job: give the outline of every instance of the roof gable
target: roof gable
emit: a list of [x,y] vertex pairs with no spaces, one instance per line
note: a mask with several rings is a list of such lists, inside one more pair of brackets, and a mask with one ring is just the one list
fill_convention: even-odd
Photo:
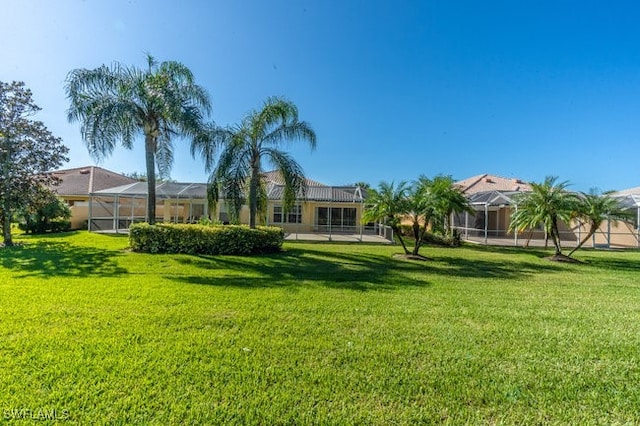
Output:
[[454,184],[457,186],[467,195],[469,195],[481,192],[496,191],[507,191],[528,192],[532,189],[529,183],[527,183],[520,179],[514,178],[506,178],[494,175],[486,174],[482,174],[458,181]]

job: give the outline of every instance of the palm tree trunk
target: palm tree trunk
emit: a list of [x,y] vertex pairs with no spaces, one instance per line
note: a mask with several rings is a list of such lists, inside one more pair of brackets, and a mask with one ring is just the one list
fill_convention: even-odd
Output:
[[412,253],[412,254],[417,255],[419,251],[420,245],[420,226],[416,219],[414,219],[412,226],[412,228],[414,236],[414,247]]
[[425,221],[424,225],[420,230],[418,238],[416,240],[413,253],[414,255],[418,255],[427,229],[428,223],[427,219],[425,219]]
[[398,237],[399,240],[404,250],[405,254],[409,254],[409,251],[406,246],[402,237],[401,231],[400,227],[392,227],[393,230]]
[[146,167],[148,191],[147,204],[147,222],[152,225],[155,224],[156,210],[156,190],[155,167],[155,141],[153,135],[145,135],[145,149]]
[[594,235],[597,230],[597,226],[596,228],[592,223],[589,231],[586,236],[582,239],[576,247],[569,252],[567,256],[571,257],[574,252],[578,250]]
[[259,154],[252,159],[249,193],[249,211],[250,209],[249,225],[251,229],[255,229],[256,225],[257,203],[258,189],[260,177],[260,171]]
[[561,252],[560,239],[558,227],[557,220],[555,217],[552,222],[551,235],[555,248],[555,255],[557,256],[562,254]]
[[[532,228],[530,228],[526,241],[524,245],[524,248],[528,248],[530,244],[531,240],[533,236],[534,229]],[[517,228],[515,232],[518,232]]]
[[449,237],[451,232],[451,226],[449,218],[450,218],[451,214],[451,212],[446,212],[445,216],[444,217],[444,224],[445,236]]

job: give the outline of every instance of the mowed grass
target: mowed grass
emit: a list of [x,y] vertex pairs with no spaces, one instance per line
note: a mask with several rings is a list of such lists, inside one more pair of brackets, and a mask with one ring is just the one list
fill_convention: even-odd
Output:
[[541,259],[545,251],[466,247],[457,249],[425,248],[428,262],[409,262],[391,258],[398,246],[287,243],[283,253],[256,257],[219,257],[128,253],[126,237],[79,233],[41,237],[18,237],[23,246],[0,250],[0,406],[5,420],[54,410],[72,424],[539,424],[640,424],[640,252],[580,252],[581,265],[557,264]]

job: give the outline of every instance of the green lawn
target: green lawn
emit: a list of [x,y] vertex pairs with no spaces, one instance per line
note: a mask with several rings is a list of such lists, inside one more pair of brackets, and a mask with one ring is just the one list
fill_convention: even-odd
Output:
[[248,258],[130,254],[125,237],[78,233],[45,237],[16,237],[24,246],[0,250],[0,406],[5,420],[54,414],[60,419],[79,424],[293,424],[412,424],[416,423],[547,424],[640,424],[640,252],[580,252],[581,265],[557,264],[543,260],[544,251],[468,247],[457,249],[425,248],[429,262],[409,262],[390,258],[400,248],[388,246],[287,243],[282,254]]

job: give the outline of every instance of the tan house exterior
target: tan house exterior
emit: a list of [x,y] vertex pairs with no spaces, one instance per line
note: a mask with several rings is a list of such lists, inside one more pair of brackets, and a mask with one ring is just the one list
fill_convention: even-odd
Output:
[[[480,242],[489,243],[521,245],[527,244],[529,240],[544,241],[545,235],[543,229],[536,229],[515,234],[508,231],[512,212],[517,209],[517,195],[531,190],[531,185],[519,179],[511,179],[493,175],[483,174],[459,181],[455,184],[462,189],[476,211],[475,214],[464,214],[455,216],[452,221],[463,237]],[[628,248],[640,247],[638,224],[640,220],[640,187],[617,192],[614,194],[620,201],[622,205],[637,212],[637,220],[629,222],[619,222],[605,221],[589,242],[585,243],[585,247]],[[575,220],[568,224],[559,223],[560,236],[564,247],[574,247],[589,232],[588,225]]]
[[[455,183],[467,197],[475,211],[475,214],[463,213],[454,217],[453,222],[464,238],[477,240],[487,243],[491,240],[495,242],[501,242],[517,244],[526,244],[530,240],[545,240],[545,234],[542,228],[521,232],[517,234],[509,231],[512,213],[517,209],[517,197],[523,193],[529,192],[533,189],[530,184],[519,178],[508,178],[487,174],[482,174],[459,181]],[[561,241],[576,242],[580,232],[575,227],[560,223],[559,228]]]
[[455,182],[455,184],[467,197],[476,213],[464,213],[454,216],[452,222],[455,228],[459,230],[464,237],[479,238],[507,238],[509,234],[509,229],[514,202],[514,197],[521,193],[531,191],[531,186],[526,182],[517,178],[509,178],[488,174],[480,174]]
[[[284,183],[277,173],[269,172],[263,175],[268,200],[266,215],[258,218],[258,223],[282,227],[286,233],[356,234],[361,233],[374,233],[373,229],[366,229],[361,220],[366,193],[358,186],[329,186],[307,178],[307,188],[305,194],[299,194],[299,201],[284,215],[282,203],[284,188]],[[89,229],[94,231],[125,230],[134,222],[141,222],[145,220],[147,187],[142,181],[93,192],[91,196]],[[157,221],[173,223],[195,223],[204,217],[226,223],[230,220],[225,200],[218,201],[215,211],[211,211],[207,198],[207,185],[203,183],[164,183],[157,186]],[[245,224],[249,223],[249,208],[243,205],[238,222]]]

